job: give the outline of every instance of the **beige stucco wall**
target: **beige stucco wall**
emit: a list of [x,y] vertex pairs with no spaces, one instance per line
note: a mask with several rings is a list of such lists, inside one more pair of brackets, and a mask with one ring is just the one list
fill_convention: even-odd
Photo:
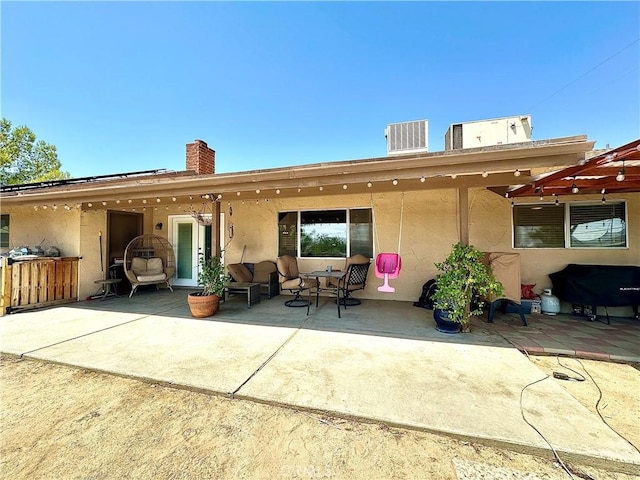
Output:
[[[552,284],[548,275],[563,269],[569,264],[640,265],[640,194],[621,194],[609,197],[609,200],[626,200],[628,241],[629,248],[621,249],[512,249],[512,223],[511,200],[499,197],[492,192],[482,189],[476,189],[470,193],[469,199],[470,209],[470,242],[483,251],[514,252],[521,254],[521,281],[525,284],[536,284],[535,292],[541,294],[544,288],[551,288]],[[631,308],[609,309],[610,314],[631,315]],[[600,202],[601,196],[581,195],[578,200]],[[516,199],[517,204],[540,202],[536,197],[531,199]],[[566,312],[570,311],[570,305],[563,303],[562,308]],[[575,200],[559,198],[560,202]]]
[[[79,264],[80,292],[79,299],[82,300],[96,293],[102,286],[93,282],[103,278],[107,278],[108,274],[108,263],[106,257],[107,231],[106,230],[106,210],[98,210],[96,211],[82,211],[80,221],[80,233],[81,251],[82,259]],[[102,242],[103,256],[101,270],[100,257],[100,241]],[[100,233],[102,233],[102,237],[100,240]]]
[[80,256],[80,240],[79,236],[80,224],[80,213],[76,208],[69,211],[62,208],[56,210],[39,208],[36,210],[32,207],[15,207],[7,208],[3,206],[2,213],[10,215],[9,241],[11,246],[7,251],[12,247],[27,246],[32,247],[38,245],[45,249],[50,246],[56,246],[60,251],[62,256]]
[[[225,227],[226,247],[225,263],[240,262],[244,251],[244,261],[253,262],[268,259],[275,261],[277,254],[278,230],[277,226],[278,212],[306,209],[367,208],[373,203],[375,230],[374,252],[395,252],[397,248],[402,197],[400,191],[373,195],[349,194],[338,196],[263,199],[243,202],[239,198],[222,199],[221,210],[225,215],[226,227],[232,222],[234,226],[234,236],[231,240]],[[482,251],[518,252],[521,256],[521,277],[523,283],[536,283],[536,293],[552,285],[547,274],[560,270],[570,263],[619,264],[640,264],[640,194],[616,195],[627,200],[629,248],[612,250],[544,249],[512,249],[511,201],[484,189],[471,189],[469,193],[469,242]],[[367,289],[357,295],[362,298],[416,301],[420,295],[423,283],[437,274],[434,262],[442,261],[458,238],[456,189],[405,192],[401,252],[402,268],[399,278],[390,281],[396,293],[381,293],[376,290],[384,281],[375,277],[373,266],[370,270]],[[35,210],[31,207],[16,207],[2,212],[11,214],[10,238],[12,245],[37,245],[45,238],[44,247],[54,244],[67,256],[83,256],[80,265],[80,299],[96,292],[94,281],[101,278],[99,242],[99,232],[103,232],[103,249],[106,241],[107,210],[77,212]],[[168,237],[169,215],[184,214],[188,206],[172,204],[148,208],[144,211],[144,233],[154,233]],[[299,259],[301,271],[323,269],[330,264],[336,269],[343,267],[344,259]],[[599,196],[589,197],[581,196],[580,200],[600,200]],[[161,231],[153,228],[158,222],[164,223]],[[518,203],[539,201],[517,199]],[[229,216],[229,206],[234,213]],[[621,314],[629,314],[630,308]]]
[[[367,289],[358,295],[363,298],[372,298],[416,301],[425,282],[436,274],[434,263],[446,257],[451,245],[457,241],[456,210],[456,191],[443,191],[407,192],[404,197],[403,227],[400,252],[402,259],[402,269],[399,277],[389,282],[396,289],[396,293],[381,293],[376,290],[384,281],[375,277],[373,266],[370,270]],[[346,195],[342,196],[314,197],[263,200],[243,203],[237,200],[223,201],[223,210],[228,220],[232,221],[234,226],[234,237],[229,242],[227,229],[226,263],[240,262],[244,248],[244,261],[253,262],[268,259],[276,261],[277,253],[278,231],[278,212],[300,210],[351,208],[368,208],[372,205],[370,195]],[[374,252],[397,252],[402,196],[400,192],[374,195],[373,202],[375,229]],[[303,258],[298,260],[300,271],[324,270],[328,264],[337,269],[344,267],[344,259],[315,259]],[[228,217],[229,205],[233,211],[233,215]]]

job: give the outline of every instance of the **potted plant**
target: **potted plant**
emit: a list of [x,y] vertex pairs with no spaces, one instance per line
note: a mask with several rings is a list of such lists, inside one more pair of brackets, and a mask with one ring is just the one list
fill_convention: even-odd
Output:
[[198,274],[198,283],[202,287],[202,291],[195,292],[188,294],[188,303],[193,317],[200,318],[208,317],[214,315],[219,307],[220,296],[223,296],[226,278],[224,274],[224,266],[221,259],[221,253],[207,259],[202,253],[200,256],[200,270]]
[[448,257],[442,262],[434,263],[440,272],[436,277],[436,291],[433,296],[434,304],[434,316],[438,330],[447,333],[454,333],[461,331],[469,332],[469,324],[471,315],[482,314],[483,299],[490,293],[498,295],[502,294],[503,288],[502,284],[495,279],[489,266],[484,261],[484,253],[478,250],[474,246],[457,243],[453,247]]

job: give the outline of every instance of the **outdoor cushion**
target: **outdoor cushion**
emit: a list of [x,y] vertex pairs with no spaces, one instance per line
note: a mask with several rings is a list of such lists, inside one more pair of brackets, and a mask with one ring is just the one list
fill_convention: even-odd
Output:
[[166,280],[166,274],[164,273],[157,273],[155,274],[145,274],[137,275],[137,278],[139,282],[153,282]]
[[164,273],[162,259],[158,257],[152,257],[147,260],[146,274],[149,275],[159,274]]
[[273,261],[263,261],[255,264],[254,267],[253,282],[260,283],[269,283],[269,274],[276,271],[276,267]]
[[293,290],[313,288],[317,287],[317,280],[312,278],[306,279],[299,277],[298,278],[287,280],[281,283],[282,289]]
[[131,269],[136,277],[140,275],[145,274],[147,270],[147,259],[140,257],[133,257],[131,265]]
[[236,282],[245,283],[249,283],[253,282],[253,276],[248,268],[244,265],[240,263],[230,264],[227,267],[229,273]]

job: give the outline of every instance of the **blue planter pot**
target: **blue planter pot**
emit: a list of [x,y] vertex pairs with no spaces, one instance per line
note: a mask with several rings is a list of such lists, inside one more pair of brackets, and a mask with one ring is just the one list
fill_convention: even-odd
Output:
[[449,315],[447,311],[436,309],[435,308],[433,314],[436,325],[436,329],[441,332],[450,334],[459,333],[461,328],[460,323],[449,320]]

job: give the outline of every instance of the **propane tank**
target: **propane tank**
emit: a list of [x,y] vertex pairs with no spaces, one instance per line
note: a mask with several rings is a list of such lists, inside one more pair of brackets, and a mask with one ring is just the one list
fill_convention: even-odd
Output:
[[554,315],[560,312],[560,301],[557,297],[552,294],[552,289],[548,288],[543,290],[543,294],[541,296],[541,312],[548,315]]

